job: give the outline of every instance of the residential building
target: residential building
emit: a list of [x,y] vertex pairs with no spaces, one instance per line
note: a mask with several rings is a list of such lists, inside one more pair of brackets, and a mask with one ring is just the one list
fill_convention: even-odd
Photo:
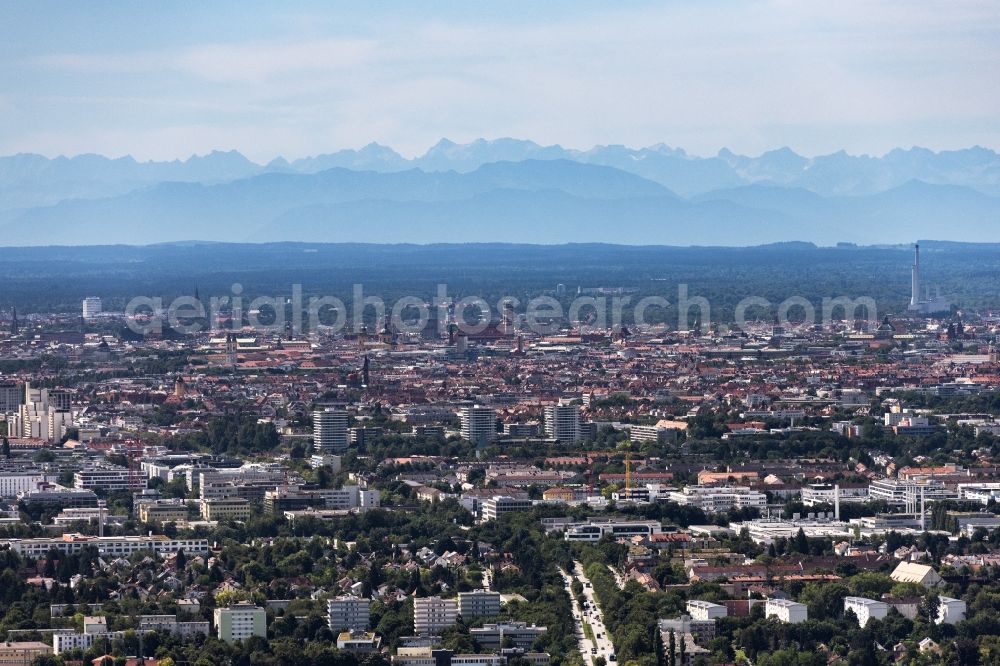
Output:
[[348,432],[348,413],[343,410],[327,408],[313,412],[313,440],[315,451],[323,453],[341,453],[347,451],[349,447]]
[[723,605],[701,600],[689,600],[686,605],[686,609],[688,613],[693,620],[697,620],[704,621],[727,617],[727,608]]
[[13,413],[19,411],[20,407],[23,403],[23,388],[21,384],[11,381],[0,381],[0,414]]
[[500,593],[483,589],[478,589],[470,592],[462,592],[458,593],[459,613],[463,618],[482,617],[493,617],[499,615],[501,603]]
[[492,408],[479,405],[471,405],[463,408],[460,415],[461,423],[461,436],[468,441],[480,447],[488,444],[497,438],[496,421],[496,413]]
[[47,644],[36,641],[28,641],[24,642],[0,642],[0,666],[30,666],[36,657],[49,655],[53,654],[53,648]]
[[82,304],[82,316],[85,321],[91,321],[97,318],[102,311],[102,300],[98,297],[91,296],[83,299]]
[[966,617],[967,607],[966,602],[960,599],[942,596],[938,597],[939,604],[937,615],[935,619],[935,624],[956,624],[963,621]]
[[861,597],[853,597],[849,596],[844,598],[844,609],[845,613],[849,610],[855,613],[860,627],[864,627],[870,619],[874,619],[879,620],[884,619],[888,612],[889,606],[886,602],[873,600]]
[[765,617],[773,617],[782,622],[793,624],[803,622],[807,619],[808,614],[806,605],[787,599],[768,598],[765,604]]
[[266,639],[266,610],[249,603],[238,603],[226,608],[215,608],[214,613],[214,621],[218,639],[228,643],[245,640],[253,636],[258,636]]
[[706,619],[702,620],[696,619],[689,615],[682,615],[676,618],[660,619],[658,623],[661,635],[668,635],[672,630],[678,638],[685,634],[690,634],[694,637],[696,644],[703,645],[715,638],[716,626],[715,619]]
[[564,443],[575,443],[581,439],[580,420],[580,409],[578,405],[569,404],[548,405],[545,409],[545,429],[548,436]]
[[419,598],[413,599],[414,609],[414,630],[419,635],[431,634],[442,630],[455,624],[458,614],[458,602],[454,599],[443,599],[435,595],[434,597]]
[[370,619],[370,601],[354,596],[340,596],[327,601],[328,623],[331,630],[335,634],[345,630],[351,632],[364,632],[368,630]]

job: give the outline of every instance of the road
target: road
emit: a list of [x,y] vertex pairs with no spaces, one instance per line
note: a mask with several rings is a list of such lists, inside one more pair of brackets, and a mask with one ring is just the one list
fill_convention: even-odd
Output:
[[[571,599],[575,624],[575,632],[581,654],[592,664],[597,657],[603,657],[606,662],[611,664],[615,651],[603,621],[603,616],[597,604],[593,589],[583,570],[582,564],[575,562],[572,576],[561,570],[565,588]],[[578,578],[584,586],[584,597],[588,607],[582,608],[572,592],[571,586],[574,578]],[[588,638],[584,630],[584,624],[589,625],[594,639]]]

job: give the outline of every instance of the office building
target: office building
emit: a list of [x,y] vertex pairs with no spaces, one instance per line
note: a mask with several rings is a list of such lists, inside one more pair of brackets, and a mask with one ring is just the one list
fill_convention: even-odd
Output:
[[252,512],[252,508],[248,499],[237,497],[201,499],[200,513],[203,520],[210,521],[246,521],[250,519]]
[[329,409],[318,410],[313,412],[313,440],[315,451],[323,453],[341,453],[347,451],[349,443],[348,436],[348,415],[345,410]]
[[13,498],[36,489],[42,484],[49,480],[43,470],[33,469],[25,469],[22,464],[22,469],[10,468],[0,469],[0,497]]
[[478,405],[464,407],[461,412],[461,434],[463,438],[477,446],[484,446],[495,440],[497,436],[496,421],[496,412],[491,408]]
[[368,630],[370,619],[370,601],[354,596],[340,596],[327,601],[329,627],[332,633],[338,634],[343,631],[356,632],[364,632]]
[[546,633],[547,628],[527,624],[523,622],[504,622],[506,623],[486,624],[479,628],[470,629],[471,636],[483,647],[487,649],[498,650],[508,645],[521,650],[526,650],[530,649],[535,640]]
[[103,491],[134,490],[144,490],[147,486],[147,478],[140,474],[132,474],[129,469],[110,465],[95,465],[74,472],[74,487],[85,490]]
[[458,602],[454,599],[445,599],[435,596],[424,598],[417,598],[413,600],[414,610],[414,630],[419,635],[431,634],[442,630],[455,624],[458,614]]
[[253,636],[261,637],[266,639],[266,610],[249,603],[241,602],[226,608],[215,608],[214,613],[214,621],[218,639],[228,643],[245,640]]
[[458,593],[459,613],[464,618],[479,617],[493,617],[499,615],[501,603],[500,593],[483,589],[478,589],[470,592],[462,592]]
[[680,491],[673,491],[667,494],[666,499],[684,506],[692,506],[711,513],[722,513],[734,508],[765,508],[767,504],[767,495],[754,489],[738,486],[686,486]]
[[516,498],[508,496],[495,496],[482,501],[482,518],[483,522],[497,519],[499,517],[508,513],[530,510],[533,505],[532,500],[525,498]]
[[[507,666],[509,655],[493,653],[473,654],[457,654],[450,650],[440,649],[433,649],[429,647],[401,647],[391,659],[392,666]],[[551,656],[547,653],[521,653],[509,656],[515,656],[529,666],[548,666]]]
[[578,405],[568,404],[558,404],[545,407],[545,428],[547,436],[558,440],[564,443],[574,443],[580,441],[581,437],[580,418],[580,409]]

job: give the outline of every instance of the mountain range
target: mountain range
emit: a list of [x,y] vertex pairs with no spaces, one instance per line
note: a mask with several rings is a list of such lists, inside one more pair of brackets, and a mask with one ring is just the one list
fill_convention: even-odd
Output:
[[1000,241],[1000,155],[984,148],[937,152],[919,148],[894,150],[879,158],[836,153],[809,159],[784,148],[748,158],[726,150],[705,159],[662,145],[638,149],[604,145],[584,152],[511,139],[456,144],[444,139],[422,155],[411,160],[380,144],[290,161],[280,158],[258,165],[234,150],[169,162],[140,162],[129,157],[114,159],[93,155],[51,159],[29,153],[0,158],[0,242],[6,245],[151,243],[183,240],[361,242],[603,242],[690,245],[746,245],[784,241],[896,243],[919,237],[964,241]]

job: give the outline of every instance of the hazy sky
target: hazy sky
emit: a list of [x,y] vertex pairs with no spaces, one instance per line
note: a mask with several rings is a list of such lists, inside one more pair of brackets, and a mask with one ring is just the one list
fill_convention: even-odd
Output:
[[510,136],[578,148],[615,142],[636,146],[663,142],[704,156],[724,147],[751,154],[786,145],[808,155],[840,150],[880,154],[896,146],[941,149],[981,145],[1000,150],[1000,3],[989,1],[792,0],[761,2],[474,2],[255,3],[257,2],[0,2],[0,153],[37,152],[49,155],[91,152],[161,159],[234,148],[258,160],[309,155],[378,141],[413,156],[445,136],[455,141]]

